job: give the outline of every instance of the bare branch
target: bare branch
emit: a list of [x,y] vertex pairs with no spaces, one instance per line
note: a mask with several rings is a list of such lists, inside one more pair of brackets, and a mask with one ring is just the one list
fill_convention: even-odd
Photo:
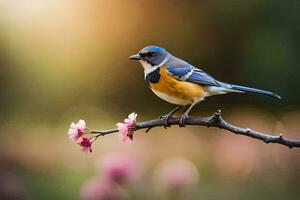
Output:
[[[186,125],[204,126],[209,127],[215,127],[227,130],[233,133],[246,136],[260,140],[266,143],[275,143],[279,144],[284,145],[290,148],[295,147],[300,147],[300,141],[286,138],[281,134],[275,136],[256,131],[252,130],[248,128],[243,128],[235,126],[227,122],[222,118],[220,109],[211,116],[204,118],[188,118],[186,121]],[[146,132],[149,132],[152,128],[161,126],[165,127],[164,121],[161,119],[155,119],[153,120],[137,123],[134,128],[135,131],[143,129],[146,129]],[[110,130],[91,131],[91,133],[98,134],[102,136],[118,132],[118,129],[112,129]],[[180,117],[171,117],[168,121],[169,126],[175,125],[179,125]]]

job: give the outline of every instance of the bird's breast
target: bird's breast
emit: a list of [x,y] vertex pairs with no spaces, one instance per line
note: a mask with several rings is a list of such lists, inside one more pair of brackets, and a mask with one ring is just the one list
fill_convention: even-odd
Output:
[[168,102],[179,105],[187,105],[192,103],[196,101],[200,101],[204,98],[206,93],[204,89],[201,85],[193,83],[188,82],[180,81],[176,79],[170,74],[166,71],[165,67],[161,67],[146,76],[146,82],[147,80],[149,86],[154,93],[159,97]]

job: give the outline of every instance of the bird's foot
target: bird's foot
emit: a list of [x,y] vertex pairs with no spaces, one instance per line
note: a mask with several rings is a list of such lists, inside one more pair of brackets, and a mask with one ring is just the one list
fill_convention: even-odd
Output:
[[179,123],[179,127],[185,127],[186,121],[189,117],[190,116],[186,113],[184,113],[180,119]]
[[165,128],[170,127],[170,123],[169,125],[168,121],[172,116],[172,114],[165,114],[167,115],[163,115],[158,118],[162,120],[163,120],[164,124],[163,122],[163,127]]

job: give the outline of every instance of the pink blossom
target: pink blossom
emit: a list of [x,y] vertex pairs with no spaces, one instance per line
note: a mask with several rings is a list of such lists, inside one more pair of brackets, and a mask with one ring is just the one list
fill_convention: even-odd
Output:
[[160,164],[156,170],[156,178],[159,184],[156,184],[160,186],[171,192],[178,191],[183,191],[187,189],[189,189],[195,186],[198,182],[198,175],[199,177],[198,171],[195,165],[189,161],[184,159],[174,159],[170,160],[167,160]]
[[136,113],[131,113],[124,121],[124,123],[117,123],[117,125],[119,132],[119,137],[122,142],[126,141],[128,137],[131,140],[133,140],[133,136],[134,130],[133,130],[136,123],[136,119],[137,115]]
[[95,180],[90,180],[84,183],[81,187],[80,196],[82,200],[112,200],[123,199],[122,197],[122,193],[119,187],[115,184],[111,182],[105,180],[97,179],[93,179]]
[[72,122],[68,131],[68,134],[69,138],[72,142],[76,142],[82,135],[84,132],[86,128],[86,124],[84,120],[79,120],[78,123],[74,124],[76,123]]
[[0,185],[1,185],[0,189],[0,193],[1,199],[29,199],[28,192],[27,194],[26,186],[23,182],[23,181],[20,177],[9,171],[2,169],[0,169]]
[[127,183],[135,180],[141,175],[143,170],[142,169],[141,164],[136,161],[132,156],[124,154],[109,154],[105,156],[101,162],[102,167],[101,165],[102,170],[101,172],[106,179],[111,180],[114,182],[119,183]]
[[92,152],[92,148],[91,147],[92,143],[89,138],[83,137],[81,141],[79,142],[81,143],[77,143],[82,147],[82,151],[86,152],[90,151],[88,152]]

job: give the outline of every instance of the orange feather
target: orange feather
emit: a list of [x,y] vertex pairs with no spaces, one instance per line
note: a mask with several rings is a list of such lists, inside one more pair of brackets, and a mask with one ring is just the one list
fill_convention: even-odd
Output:
[[165,94],[169,96],[174,97],[180,99],[186,100],[192,103],[198,100],[199,98],[204,97],[205,93],[204,89],[201,85],[189,82],[180,81],[174,78],[172,75],[168,73],[164,67],[160,67],[160,78],[158,83],[150,83],[149,85],[152,90],[155,90]]

